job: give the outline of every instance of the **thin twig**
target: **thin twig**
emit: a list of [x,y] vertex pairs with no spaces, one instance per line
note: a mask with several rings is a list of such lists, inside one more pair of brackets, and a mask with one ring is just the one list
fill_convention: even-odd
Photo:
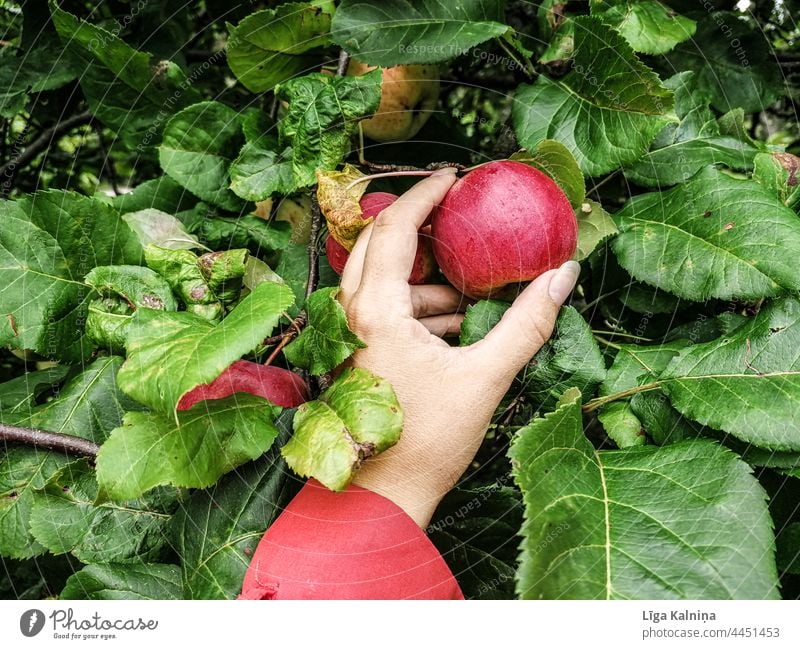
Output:
[[589,401],[582,406],[582,411],[586,413],[594,411],[608,403],[616,401],[638,393],[651,391],[661,387],[663,381],[656,381],[638,386],[610,395],[596,398]]
[[49,148],[54,141],[60,136],[76,127],[91,122],[92,114],[87,111],[70,117],[45,130],[24,149],[15,155],[7,162],[0,167],[0,178],[7,178],[9,181],[15,170],[25,165],[36,157],[40,153]]
[[311,219],[310,236],[308,246],[308,261],[309,265],[307,278],[306,291],[306,298],[312,294],[317,286],[319,275],[318,263],[319,259],[318,243],[317,241],[321,227],[322,214],[317,197],[316,192],[311,192]]
[[0,424],[0,439],[9,442],[18,442],[30,445],[82,456],[95,457],[99,449],[98,445],[91,441],[80,437],[36,429]]

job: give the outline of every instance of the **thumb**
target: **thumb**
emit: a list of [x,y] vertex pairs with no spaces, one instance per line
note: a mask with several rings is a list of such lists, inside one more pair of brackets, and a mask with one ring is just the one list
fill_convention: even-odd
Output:
[[568,261],[559,268],[545,273],[532,282],[517,298],[496,326],[481,340],[467,348],[465,352],[471,357],[470,362],[509,382],[551,336],[560,307],[566,300],[573,289],[580,273],[580,265],[574,261]]

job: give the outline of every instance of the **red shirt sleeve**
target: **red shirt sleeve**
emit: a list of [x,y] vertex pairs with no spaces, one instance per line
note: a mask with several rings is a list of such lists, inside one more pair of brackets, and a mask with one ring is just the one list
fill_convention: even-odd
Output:
[[463,599],[462,593],[450,569],[424,532],[406,513],[391,501],[371,491],[351,485],[342,493],[333,493],[315,480],[310,479],[263,536],[247,571],[239,599]]

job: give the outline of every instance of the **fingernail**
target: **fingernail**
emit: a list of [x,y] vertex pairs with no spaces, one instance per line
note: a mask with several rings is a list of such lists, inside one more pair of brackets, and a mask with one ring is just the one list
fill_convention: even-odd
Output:
[[456,167],[446,167],[437,170],[432,173],[431,176],[441,176],[454,174],[458,171]]
[[560,305],[564,303],[574,288],[580,272],[580,264],[573,260],[563,264],[552,278],[549,284],[548,291],[550,297],[555,304]]

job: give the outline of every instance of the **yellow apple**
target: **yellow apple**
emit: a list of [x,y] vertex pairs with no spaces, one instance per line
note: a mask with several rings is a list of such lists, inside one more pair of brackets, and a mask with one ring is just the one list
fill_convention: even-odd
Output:
[[[380,106],[374,116],[361,122],[364,134],[371,139],[380,142],[402,141],[413,137],[428,120],[436,106],[439,97],[440,85],[437,67],[433,65],[400,65],[383,69]],[[359,76],[376,68],[351,59],[348,69],[348,75]]]

